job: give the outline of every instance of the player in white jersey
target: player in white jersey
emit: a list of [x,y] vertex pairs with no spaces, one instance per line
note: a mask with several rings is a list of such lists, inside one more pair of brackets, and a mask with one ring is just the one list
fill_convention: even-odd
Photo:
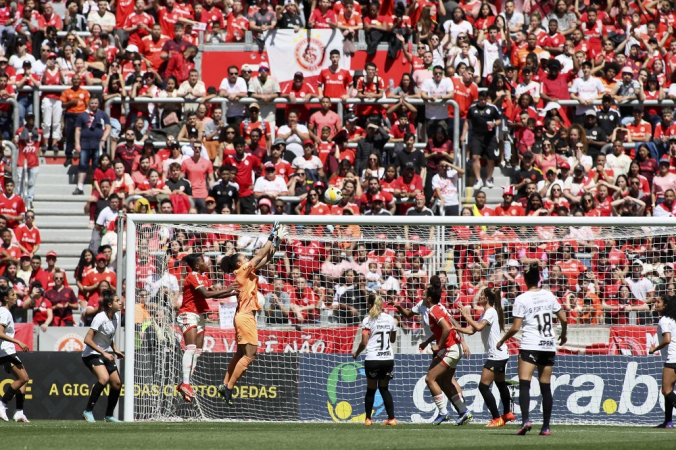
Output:
[[673,409],[676,405],[676,392],[674,392],[674,386],[676,383],[676,297],[670,296],[665,298],[661,296],[657,298],[653,309],[661,315],[658,325],[658,335],[661,340],[659,344],[650,348],[649,353],[652,354],[659,350],[664,364],[662,378],[662,393],[665,398],[665,421],[654,428],[673,428]]
[[[496,346],[504,330],[505,322],[500,289],[489,283],[488,287],[478,293],[478,304],[484,308],[484,312],[478,321],[474,320],[471,313],[472,307],[461,308],[461,313],[470,326],[465,328],[455,328],[456,330],[470,335],[480,331],[483,344],[488,357],[484,365],[479,385],[479,390],[493,418],[487,427],[502,427],[507,423],[516,419],[511,411],[511,397],[505,378],[506,366],[509,358],[509,354],[506,348],[499,350]],[[496,401],[490,389],[490,385],[494,381],[499,391],[504,411],[503,415],[499,414]]]
[[15,345],[19,346],[24,352],[29,351],[29,347],[24,343],[15,338],[15,329],[12,315],[9,310],[16,304],[17,299],[15,291],[12,288],[0,288],[0,366],[9,374],[13,375],[16,379],[13,383],[5,388],[5,393],[0,401],[0,419],[8,422],[7,409],[7,404],[16,396],[16,411],[13,418],[16,422],[29,422],[23,411],[25,397],[26,387],[29,377],[23,364],[16,354]]
[[560,345],[566,344],[567,324],[566,316],[555,296],[550,291],[539,288],[540,276],[538,262],[525,265],[524,278],[528,291],[518,296],[515,300],[513,308],[513,322],[512,326],[499,341],[496,346],[498,350],[502,349],[504,343],[511,338],[521,329],[522,335],[520,346],[520,357],[518,366],[519,384],[520,393],[519,400],[522,416],[522,425],[516,435],[524,435],[533,428],[529,418],[530,394],[531,379],[537,367],[540,388],[542,396],[543,424],[540,435],[550,435],[549,426],[553,404],[553,400],[550,382],[556,353],[556,338],[554,330],[554,316],[558,317],[562,328],[559,339]]
[[397,422],[394,413],[393,399],[388,387],[394,367],[394,351],[391,344],[396,341],[397,326],[395,320],[389,315],[383,312],[383,299],[378,295],[370,294],[368,298],[369,312],[362,322],[362,330],[361,341],[353,354],[353,358],[357,359],[360,353],[366,350],[365,362],[364,366],[367,380],[367,388],[365,398],[365,410],[366,416],[365,425],[369,426],[373,424],[371,417],[377,388],[381,395],[388,417],[383,425],[397,426]]
[[97,378],[97,382],[92,389],[86,408],[82,415],[87,422],[95,422],[93,411],[94,407],[106,385],[110,383],[110,388],[105,417],[105,422],[120,422],[113,415],[120,395],[121,385],[120,377],[114,358],[123,359],[125,355],[118,350],[114,342],[116,330],[120,323],[120,312],[122,308],[120,298],[111,290],[103,290],[101,304],[102,311],[95,316],[84,339],[85,347],[82,354],[83,362]]

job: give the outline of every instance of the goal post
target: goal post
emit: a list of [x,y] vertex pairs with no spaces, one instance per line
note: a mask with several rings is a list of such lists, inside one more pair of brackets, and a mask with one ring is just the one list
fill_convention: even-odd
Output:
[[[392,262],[398,271],[396,292],[377,281],[364,292],[377,291],[393,301],[414,305],[430,276],[443,271],[448,280],[443,301],[450,310],[461,304],[476,306],[479,291],[470,293],[466,286],[480,287],[491,281],[502,285],[506,309],[521,287],[517,271],[511,279],[508,268],[532,259],[540,262],[547,281],[545,287],[554,290],[554,280],[563,280],[561,302],[574,319],[569,329],[569,344],[560,349],[552,383],[554,394],[554,421],[561,423],[654,423],[665,407],[659,389],[662,362],[657,356],[646,356],[646,349],[658,343],[654,328],[656,321],[648,298],[647,308],[616,309],[618,292],[606,303],[604,283],[584,277],[600,273],[598,258],[625,255],[619,274],[605,274],[619,284],[612,276],[631,275],[633,260],[641,260],[649,272],[639,274],[659,286],[675,282],[661,270],[676,262],[676,218],[576,217],[480,217],[191,215],[127,214],[126,233],[124,420],[238,420],[355,421],[361,419],[364,392],[363,359],[352,362],[351,353],[361,320],[344,320],[342,308],[335,309],[346,281],[326,283],[308,253],[321,248],[321,263],[335,251],[350,270],[356,266],[350,257],[377,250],[363,262],[376,261],[379,277],[383,264]],[[298,290],[298,311],[303,309],[302,293],[320,284],[326,295],[318,309],[290,314],[284,323],[273,323],[267,314],[259,314],[259,354],[244,377],[234,409],[228,409],[215,394],[233,351],[232,305],[218,305],[207,330],[208,343],[195,371],[196,401],[188,405],[172,391],[181,373],[182,341],[175,320],[177,300],[166,289],[173,272],[180,290],[183,273],[171,253],[171,242],[181,234],[192,250],[210,256],[213,282],[227,283],[215,264],[233,245],[250,255],[275,221],[291,226],[289,243],[266,271],[266,296],[273,293],[275,277]],[[430,359],[429,348],[421,354],[416,345],[426,337],[421,323],[399,317],[391,305],[387,310],[401,320],[392,390],[401,421],[430,422],[436,411],[423,381]],[[477,388],[485,356],[479,333],[466,339],[473,355],[458,366],[458,378],[471,411],[481,420],[489,416]],[[512,344],[507,378],[516,379],[516,343]],[[301,271],[299,287],[287,281],[288,269]],[[150,295],[153,307],[145,308],[140,292]],[[534,416],[540,414],[540,403],[534,399]],[[356,271],[360,281],[369,280],[366,274]],[[509,261],[496,261],[506,251]],[[353,308],[363,318],[363,305]],[[536,382],[530,394],[539,396]],[[296,249],[290,242],[305,242]],[[366,263],[358,270],[369,271]]]

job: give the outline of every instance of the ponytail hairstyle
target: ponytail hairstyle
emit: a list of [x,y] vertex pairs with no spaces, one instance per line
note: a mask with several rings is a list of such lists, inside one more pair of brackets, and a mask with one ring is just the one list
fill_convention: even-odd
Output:
[[116,296],[114,291],[111,289],[107,289],[102,292],[102,299],[100,302],[100,306],[104,312],[107,312],[110,308],[114,302]]
[[426,296],[431,299],[432,304],[438,304],[441,299],[442,290],[441,283],[440,279],[438,275],[433,275],[430,279],[430,283],[428,287],[426,292]]
[[186,264],[192,271],[196,272],[197,270],[197,266],[200,260],[202,260],[202,254],[200,253],[192,253],[187,255],[182,258],[182,262]]
[[220,266],[224,273],[233,273],[237,268],[237,264],[241,253],[235,253],[229,256],[225,256],[221,259]]
[[505,323],[504,312],[502,307],[501,290],[494,285],[493,283],[489,283],[487,288],[483,291],[486,297],[490,306],[494,307],[497,313],[499,321],[499,326],[501,331],[504,332],[505,330]]
[[0,287],[0,306],[4,306],[7,304],[8,298],[12,289],[8,287]]
[[663,302],[664,300],[664,308],[661,314],[665,317],[668,317],[676,321],[676,296],[665,296]]
[[371,319],[377,319],[379,315],[383,312],[383,301],[381,296],[376,294],[369,294],[368,299],[368,304],[370,308],[368,314]]
[[536,262],[525,264],[524,269],[524,280],[528,288],[537,287],[540,280],[540,273],[539,264]]

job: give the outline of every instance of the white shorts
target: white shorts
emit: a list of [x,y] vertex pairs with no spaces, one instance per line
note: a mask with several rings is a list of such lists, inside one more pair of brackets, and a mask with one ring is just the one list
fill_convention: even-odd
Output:
[[444,349],[439,352],[437,356],[446,367],[455,369],[462,358],[462,354],[461,345],[458,343],[449,348]]
[[205,324],[206,318],[205,314],[200,314],[188,312],[184,312],[177,316],[177,320],[180,328],[183,334],[193,328],[197,328],[197,334],[204,333],[205,329]]

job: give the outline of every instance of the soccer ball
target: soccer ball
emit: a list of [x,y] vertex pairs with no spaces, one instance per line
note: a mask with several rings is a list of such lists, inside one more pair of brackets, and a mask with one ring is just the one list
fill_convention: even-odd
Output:
[[324,198],[327,204],[332,205],[336,205],[342,201],[343,197],[342,191],[336,187],[329,187],[324,194]]

